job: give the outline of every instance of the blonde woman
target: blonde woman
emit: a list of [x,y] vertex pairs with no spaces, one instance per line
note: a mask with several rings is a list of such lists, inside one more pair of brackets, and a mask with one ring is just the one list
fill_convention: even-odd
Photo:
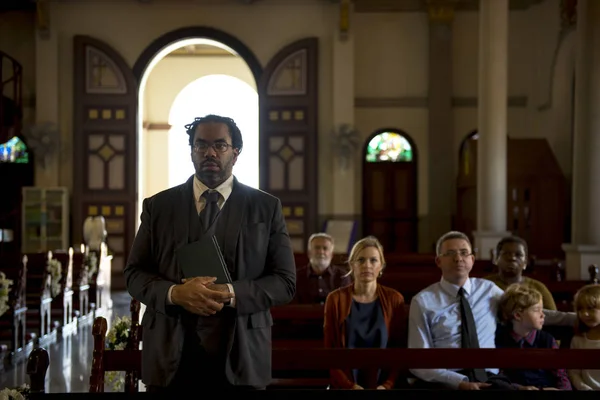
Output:
[[[404,334],[404,298],[398,291],[378,284],[378,279],[382,274],[385,264],[383,247],[375,237],[370,236],[358,241],[352,248],[349,259],[350,274],[354,284],[332,291],[326,299],[324,321],[324,337],[325,347],[334,348],[377,348],[400,347]],[[394,387],[400,370],[383,371],[379,370],[348,370],[330,370],[331,384],[332,389],[390,389]]]

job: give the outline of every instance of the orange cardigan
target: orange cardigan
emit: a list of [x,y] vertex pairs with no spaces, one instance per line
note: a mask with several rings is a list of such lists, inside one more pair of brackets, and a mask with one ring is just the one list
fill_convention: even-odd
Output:
[[[324,346],[330,348],[346,348],[346,325],[345,321],[350,314],[352,301],[353,284],[336,290],[330,293],[326,300],[324,312]],[[389,338],[387,347],[401,347],[405,334],[405,315],[404,298],[399,292],[391,288],[378,284],[376,290],[377,296],[381,304]],[[332,388],[339,389],[351,389],[355,384],[351,370],[330,370],[330,375]],[[387,378],[382,385],[387,389],[392,389],[399,374],[400,370],[387,371]]]

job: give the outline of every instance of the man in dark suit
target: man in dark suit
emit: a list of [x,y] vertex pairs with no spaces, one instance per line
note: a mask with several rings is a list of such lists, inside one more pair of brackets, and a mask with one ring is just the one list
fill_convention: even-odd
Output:
[[[288,303],[294,296],[296,279],[294,258],[279,199],[239,183],[232,174],[232,169],[243,146],[241,134],[233,119],[208,114],[186,126],[191,148],[191,156],[196,172],[186,183],[162,192],[144,200],[140,227],[135,239],[124,271],[129,293],[147,307],[143,317],[142,379],[149,391],[198,389],[203,388],[231,389],[236,388],[263,389],[271,380],[271,307]],[[176,260],[176,250],[201,238],[205,235],[215,235],[232,279],[232,284],[214,284],[214,277],[195,277],[185,280]]]

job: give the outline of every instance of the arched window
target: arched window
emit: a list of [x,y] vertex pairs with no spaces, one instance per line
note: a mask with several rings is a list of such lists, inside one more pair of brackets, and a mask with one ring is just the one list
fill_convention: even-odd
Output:
[[365,158],[366,162],[413,162],[413,150],[411,144],[405,137],[398,133],[392,132],[381,132],[370,140],[367,146]]
[[19,137],[15,136],[4,144],[0,144],[0,162],[21,163],[25,163],[25,164],[29,162],[29,155],[27,147],[23,141]]

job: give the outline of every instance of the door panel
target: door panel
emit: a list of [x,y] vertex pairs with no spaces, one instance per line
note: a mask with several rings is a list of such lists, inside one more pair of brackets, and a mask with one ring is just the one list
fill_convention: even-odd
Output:
[[281,199],[284,215],[295,252],[305,252],[307,237],[317,229],[317,170],[317,127],[318,97],[317,86],[318,42],[317,38],[307,38],[291,44],[275,55],[265,69],[259,85],[260,121],[260,185],[261,189]]
[[135,232],[135,204],[137,188],[136,133],[137,98],[137,85],[130,69],[119,54],[103,42],[87,36],[75,36],[74,41],[74,73],[73,188],[73,243],[82,243],[83,223],[86,217],[100,215],[105,216],[109,251],[113,254],[112,267],[112,288],[125,289],[122,273]]
[[364,191],[364,234],[377,236],[387,252],[416,252],[417,244],[416,169],[416,162],[378,162],[378,163],[364,163],[363,187]]

